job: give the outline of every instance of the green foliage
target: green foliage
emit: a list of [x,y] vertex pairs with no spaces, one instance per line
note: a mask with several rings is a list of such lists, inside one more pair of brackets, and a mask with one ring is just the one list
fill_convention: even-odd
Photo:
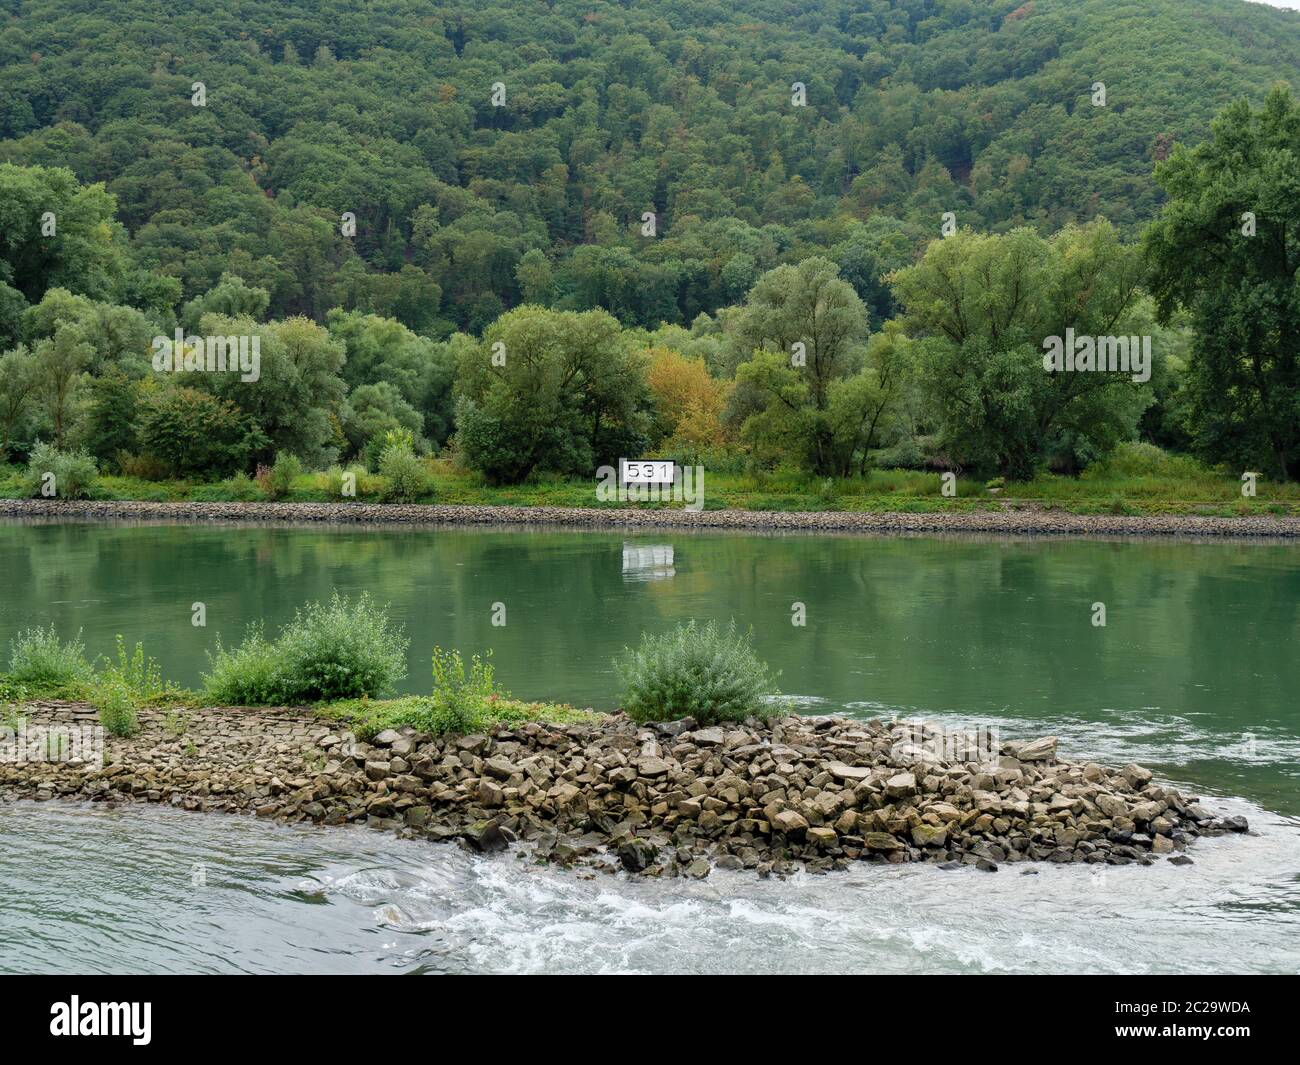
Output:
[[[49,288],[60,286],[99,298],[111,295],[127,264],[123,226],[114,220],[116,201],[101,183],[82,187],[72,171],[61,167],[20,167],[0,161],[0,275],[0,282],[11,284],[31,303],[37,303]],[[53,236],[42,230],[51,217],[55,227]],[[14,131],[4,131],[5,121],[0,118],[0,135],[12,137]]]
[[120,455],[136,453],[139,445],[139,393],[137,383],[122,369],[114,368],[92,382],[88,389],[89,394],[84,435],[84,442],[88,451],[101,465],[106,463],[117,465]]
[[291,492],[295,481],[303,475],[305,469],[297,456],[289,452],[281,452],[277,456],[274,464],[270,467],[259,470],[258,485],[270,500],[279,500],[285,498]]
[[430,698],[421,700],[418,711],[408,716],[408,722],[417,728],[435,735],[469,733],[485,726],[497,702],[510,699],[509,694],[496,687],[490,649],[485,656],[473,655],[467,675],[464,661],[459,651],[435,647],[432,654],[433,693]]
[[265,438],[248,424],[248,419],[231,403],[198,389],[186,387],[170,387],[156,391],[142,404],[139,422],[139,441],[145,453],[154,458],[169,476],[187,478],[221,478],[241,470],[247,465],[251,454],[264,443]]
[[[325,489],[328,496],[331,500],[340,502],[358,498],[363,494],[368,475],[364,467],[356,466],[349,467],[346,471],[340,466],[335,466],[326,471],[325,479]],[[346,484],[345,478],[347,474],[351,475],[352,494],[345,495],[344,491]]]
[[288,700],[280,698],[286,689],[283,665],[275,643],[265,640],[260,623],[250,626],[242,643],[230,650],[225,649],[218,638],[216,653],[209,653],[209,671],[203,677],[205,699],[219,705],[273,705]]
[[459,735],[485,730],[496,724],[510,726],[532,721],[548,722],[560,725],[592,721],[600,715],[563,704],[531,703],[514,699],[496,685],[489,651],[483,656],[473,656],[468,668],[459,652],[435,648],[433,652],[433,693],[428,696],[410,696],[377,703],[366,699],[340,702],[321,708],[326,715],[344,722],[364,738],[371,739],[381,730],[407,727],[432,735]]
[[349,398],[350,413],[345,428],[354,449],[386,429],[400,426],[411,430],[414,437],[425,437],[437,444],[443,443],[451,432],[455,359],[448,346],[417,335],[398,321],[380,316],[336,308],[327,315],[330,335],[344,343],[347,357],[342,373],[351,391]]
[[1295,267],[1300,258],[1300,106],[1286,86],[1276,86],[1259,111],[1238,100],[1214,121],[1211,137],[1194,148],[1178,147],[1155,174],[1170,198],[1146,237],[1154,291],[1165,321],[1180,307],[1189,312],[1195,333],[1188,364],[1189,421],[1194,448],[1208,461],[1277,473],[1286,478],[1300,477],[1300,276]]
[[1002,235],[983,236],[964,230],[931,244],[921,262],[894,275],[894,286],[921,351],[917,379],[930,418],[938,426],[941,449],[960,465],[993,470],[1011,479],[1026,480],[1055,453],[1077,470],[1135,434],[1138,417],[1151,401],[1151,394],[1126,371],[1049,372],[1043,360],[1046,340],[1074,336],[1151,335],[1151,310],[1141,297],[1142,264],[1136,248],[1122,244],[1112,226],[1101,222],[1065,229],[1048,240],[1023,227]]
[[68,325],[60,325],[52,338],[40,339],[33,348],[38,368],[37,394],[44,400],[44,411],[52,428],[55,447],[63,447],[76,413],[80,395],[88,378],[86,372],[91,365],[95,353],[92,345],[84,340],[79,328]]
[[404,400],[398,390],[385,380],[373,384],[359,385],[348,396],[348,409],[344,429],[353,452],[360,451],[367,442],[381,438],[392,429],[401,429],[413,437],[420,432],[423,420],[418,412]]
[[[29,458],[24,486],[25,493],[30,497],[41,497],[45,495],[45,486],[51,483],[53,490],[52,499],[87,499],[95,495],[98,473],[94,460],[83,451],[62,451],[52,445],[41,442],[34,446]],[[47,475],[53,474],[52,482],[47,480]]]
[[244,381],[239,373],[217,372],[186,375],[188,384],[206,390],[240,410],[265,439],[251,456],[253,462],[268,462],[272,454],[292,453],[305,463],[317,468],[327,466],[337,454],[334,413],[344,400],[346,387],[340,375],[346,356],[344,345],[320,326],[302,316],[260,325],[248,319],[224,318],[210,313],[202,318],[202,331],[208,335],[245,336],[258,339],[259,373],[257,381]]
[[700,628],[693,620],[661,636],[643,635],[639,649],[628,649],[614,662],[623,684],[623,710],[637,723],[670,720],[690,716],[703,725],[772,715],[778,708],[775,677],[753,651],[748,635],[737,635],[734,623],[721,632],[712,621]]
[[256,482],[241,470],[235,473],[224,485],[226,497],[234,501],[255,501],[261,498],[261,492]]
[[116,637],[117,661],[109,660],[100,672],[96,683],[119,687],[128,692],[133,700],[139,703],[148,702],[165,696],[173,689],[163,681],[160,665],[154,658],[146,657],[142,643],[137,642],[132,652],[128,653],[123,637],[119,633]]
[[457,415],[459,447],[469,465],[494,483],[519,483],[535,470],[591,474],[598,463],[612,464],[621,451],[643,445],[650,421],[648,391],[639,360],[622,340],[617,320],[601,310],[579,314],[526,306],[504,314],[486,331],[482,344],[463,346],[461,354]]
[[398,443],[393,443],[384,448],[379,459],[379,472],[385,482],[383,497],[386,502],[407,503],[425,499],[433,493],[433,484],[423,460],[414,454],[409,447]]
[[11,643],[8,675],[11,682],[41,692],[75,689],[90,682],[94,674],[93,665],[85,658],[85,649],[79,634],[67,643],[62,643],[52,625],[48,630],[39,627],[25,630]]
[[462,705],[466,703],[495,697],[508,698],[509,694],[499,690],[495,683],[495,672],[490,660],[493,652],[489,649],[484,656],[472,655],[468,676],[460,651],[453,649],[448,651],[436,646],[432,653],[433,698],[455,705]]
[[[1292,14],[1229,0],[1147,0],[1139,16],[1106,0],[1043,0],[988,9],[959,0],[710,4],[533,5],[395,0],[365,19],[337,0],[302,9],[168,10],[142,0],[112,0],[95,15],[63,0],[31,0],[6,15],[0,83],[0,463],[40,439],[87,450],[105,467],[208,480],[291,453],[315,471],[361,455],[375,469],[388,429],[409,429],[418,455],[454,440],[460,459],[492,485],[526,486],[555,475],[585,477],[664,438],[638,353],[656,345],[702,361],[729,392],[725,451],[677,440],[674,457],[707,455],[710,471],[790,468],[843,482],[881,463],[972,468],[1027,479],[1043,468],[1077,474],[1132,438],[1294,478],[1300,462],[1295,103],[1280,90],[1255,111],[1266,87],[1300,63],[1300,25]],[[1099,333],[1112,317],[1157,339],[1157,364],[1146,388],[1035,373],[1035,345],[1067,326]],[[261,374],[186,373],[162,401],[147,384],[149,340],[179,326],[187,333],[258,338]],[[203,54],[213,107],[190,107],[187,75],[137,55],[141,39],[161,55]],[[1130,238],[1160,212],[1148,249],[1166,335],[1152,327]],[[509,104],[494,108],[484,88],[510,70]],[[949,210],[964,227],[949,240],[935,240]],[[806,82],[807,107],[790,106],[791,78]],[[807,366],[789,363],[792,342],[808,345]],[[1239,233],[1244,211],[1257,214],[1258,236]],[[1109,85],[1107,106],[1092,106],[1090,85]],[[955,306],[972,319],[953,332]]]
[[109,677],[97,683],[91,694],[91,702],[98,712],[101,724],[110,735],[128,737],[136,733],[139,727],[136,697],[129,687],[116,677]]
[[241,276],[229,273],[223,273],[218,284],[199,297],[188,302],[182,311],[181,320],[183,327],[192,333],[200,329],[203,315],[213,314],[226,318],[261,320],[266,313],[270,302],[270,294],[266,289],[248,285]]
[[1153,444],[1142,442],[1127,442],[1118,446],[1097,469],[1099,475],[1108,477],[1151,478],[1169,478],[1188,482],[1196,480],[1207,472],[1191,457],[1169,454]]
[[20,431],[33,420],[35,405],[35,393],[40,380],[38,364],[34,355],[23,344],[0,354],[0,463],[7,460],[11,442]]
[[453,710],[427,696],[408,696],[386,701],[358,700],[342,701],[319,708],[322,714],[351,728],[361,738],[369,740],[385,729],[410,728],[433,735],[454,735],[485,730],[496,724],[512,727],[527,722],[544,722],[556,725],[589,724],[600,719],[601,715],[564,704],[529,702],[502,697],[484,700],[472,711]]
[[742,433],[750,440],[778,453],[796,454],[807,469],[820,476],[845,476],[853,470],[856,457],[870,446],[871,413],[887,401],[863,372],[867,326],[867,311],[851,285],[839,277],[836,265],[824,259],[812,257],[796,266],[782,266],[761,276],[732,327],[738,345],[754,350],[754,357],[737,368],[737,381],[751,392],[756,409],[743,422]]
[[274,642],[267,641],[258,626],[250,629],[243,643],[228,651],[220,645],[210,657],[210,672],[204,675],[205,694],[215,702],[231,705],[271,705],[304,703],[382,695],[406,675],[405,656],[408,641],[364,593],[355,603],[335,592],[328,604],[313,603],[299,611]]
[[163,715],[162,724],[165,732],[171,737],[175,739],[184,735],[188,730],[192,719],[191,715],[177,708],[173,708]]

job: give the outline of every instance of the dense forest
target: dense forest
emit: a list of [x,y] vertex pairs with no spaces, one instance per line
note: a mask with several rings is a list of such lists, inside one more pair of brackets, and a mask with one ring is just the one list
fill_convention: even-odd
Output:
[[[875,465],[966,467],[1024,478],[1043,466],[1072,474],[1132,439],[1286,477],[1300,473],[1296,189],[1300,118],[1286,89],[1300,71],[1300,15],[1232,0],[734,0],[317,3],[4,0],[0,94],[0,458],[73,461],[155,477],[221,478],[287,457],[318,469],[347,459],[420,481],[410,461],[442,448],[498,484],[549,472],[589,476],[595,464],[645,450],[689,461],[801,468],[819,477],[852,477]],[[1147,374],[1044,374],[1041,343],[1066,331],[1150,337],[1154,355]],[[261,376],[154,372],[152,338],[183,333],[256,336]]]

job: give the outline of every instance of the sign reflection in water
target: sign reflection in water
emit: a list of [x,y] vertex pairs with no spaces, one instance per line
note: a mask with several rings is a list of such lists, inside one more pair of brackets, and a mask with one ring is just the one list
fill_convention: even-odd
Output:
[[623,543],[622,570],[624,581],[638,582],[669,579],[675,576],[674,555],[674,545],[649,545],[630,543]]

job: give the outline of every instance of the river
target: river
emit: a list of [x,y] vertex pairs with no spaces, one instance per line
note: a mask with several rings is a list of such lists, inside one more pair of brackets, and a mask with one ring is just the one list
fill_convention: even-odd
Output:
[[[749,874],[716,872],[702,884],[582,876],[354,830],[298,829],[155,809],[111,810],[23,803],[0,808],[0,968],[7,970],[174,971],[1155,971],[1300,971],[1300,548],[1262,543],[527,531],[80,524],[0,522],[0,647],[29,624],[82,633],[91,653],[108,653],[117,634],[143,642],[173,680],[196,685],[218,634],[229,644],[259,617],[273,630],[307,599],[369,591],[413,638],[406,691],[428,690],[431,646],[493,651],[499,678],[516,696],[616,707],[619,687],[609,659],[639,636],[693,616],[751,628],[757,651],[782,673],[780,686],[805,712],[907,717],[996,728],[1008,739],[1058,734],[1064,757],[1136,762],[1249,818],[1259,835],[1198,842],[1192,867],[1043,867],[1034,875],[865,866],[844,874],[761,882]],[[191,625],[194,603],[205,604],[207,627]]]

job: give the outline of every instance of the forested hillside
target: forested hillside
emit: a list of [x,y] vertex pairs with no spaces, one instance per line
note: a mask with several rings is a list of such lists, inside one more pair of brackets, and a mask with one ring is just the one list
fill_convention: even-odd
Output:
[[[233,0],[197,5],[175,0],[9,0],[0,52],[0,161],[70,167],[81,182],[105,182],[140,265],[179,278],[189,299],[230,271],[271,292],[270,314],[323,316],[333,306],[372,308],[430,336],[481,328],[510,306],[539,297],[564,308],[606,307],[627,324],[682,322],[741,298],[763,270],[822,251],[836,261],[879,319],[892,309],[880,275],[910,259],[951,210],[961,224],[998,232],[1026,222],[1045,232],[1102,215],[1128,233],[1152,217],[1160,198],[1150,170],[1175,141],[1201,140],[1215,111],[1240,95],[1260,100],[1271,83],[1300,73],[1300,16],[1232,0],[678,0],[482,0],[291,3]],[[644,211],[657,212],[657,240],[640,236]],[[340,235],[339,216],[356,214],[355,239]],[[806,85],[806,107],[792,106],[792,83]],[[1105,83],[1106,107],[1092,106],[1094,83]],[[205,86],[205,107],[192,105],[194,82]],[[504,85],[504,106],[491,102],[496,82]]]
[[[1300,473],[1300,107],[1290,89],[1300,74],[1300,14],[1232,0],[625,0],[344,1],[0,0],[0,458],[27,465],[0,476],[0,492],[49,493],[52,468],[64,494],[93,494],[98,472],[155,482],[243,478],[222,492],[285,495],[305,469],[321,471],[336,496],[361,473],[385,499],[430,498],[430,459],[491,486],[590,476],[619,457],[654,454],[741,477],[795,474],[829,503],[877,469],[962,470],[1025,482],[1046,469],[1073,476],[1136,444],[1125,469],[1170,468],[1159,449],[1191,453],[1233,480],[1245,469],[1291,481]],[[261,361],[230,372],[213,355],[227,341]],[[178,329],[174,361],[159,356]]]

